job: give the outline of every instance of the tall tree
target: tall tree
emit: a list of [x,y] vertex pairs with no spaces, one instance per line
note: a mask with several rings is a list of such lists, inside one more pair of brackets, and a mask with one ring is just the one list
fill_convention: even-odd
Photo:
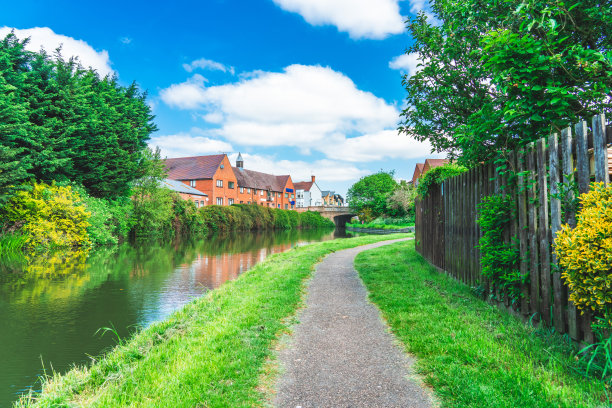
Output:
[[397,182],[393,179],[393,172],[388,173],[382,171],[368,176],[363,177],[348,190],[347,199],[351,208],[360,214],[365,210],[371,211],[372,216],[378,216],[384,214],[387,209],[387,200],[398,186]]
[[421,70],[403,79],[407,94],[407,108],[402,112],[403,120],[399,130],[420,140],[429,140],[435,150],[448,152],[464,163],[475,163],[491,158],[498,151],[527,143],[582,118],[587,119],[596,112],[612,112],[612,37],[612,2],[608,0],[570,0],[565,2],[530,0],[468,0],[460,2],[453,0],[432,0],[433,11],[440,24],[432,24],[423,13],[407,23],[415,41],[407,53],[417,54]]
[[150,108],[146,102],[146,93],[140,92],[136,84],[125,87],[119,85],[116,77],[100,78],[95,71],[83,69],[75,58],[65,60],[58,49],[52,58],[44,52],[34,53],[25,50],[26,40],[20,41],[11,33],[0,41],[0,92],[11,98],[18,108],[7,113],[4,119],[13,129],[3,132],[0,122],[0,144],[16,150],[20,161],[30,176],[42,181],[69,180],[84,184],[90,194],[100,197],[111,197],[128,193],[130,182],[139,177],[139,165],[150,134],[156,130]]

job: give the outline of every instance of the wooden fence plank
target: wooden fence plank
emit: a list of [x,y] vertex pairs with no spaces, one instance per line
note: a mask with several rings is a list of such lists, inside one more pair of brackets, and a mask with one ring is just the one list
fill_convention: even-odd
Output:
[[609,185],[609,177],[608,158],[606,145],[605,122],[605,114],[599,114],[594,116],[592,120],[593,138],[594,152],[595,174],[595,181],[604,183],[604,185]]
[[543,320],[548,324],[551,324],[550,301],[551,282],[550,269],[549,222],[548,215],[548,186],[546,174],[547,172],[547,149],[544,138],[537,141],[537,162],[538,172],[539,208],[538,206],[539,228],[540,272],[541,292],[541,311]]
[[[549,138],[549,167],[550,189],[550,207],[551,239],[553,239],[561,228],[561,212],[560,187],[561,182],[560,173],[560,164],[559,159],[560,153],[559,138],[557,133],[552,133]],[[562,300],[562,290],[561,275],[558,269],[556,256],[553,252],[552,257],[553,266],[551,265],[552,272],[553,292],[554,327],[561,332],[565,332],[565,325],[564,310],[565,304]],[[550,247],[551,241],[546,244]]]
[[527,155],[530,187],[527,189],[528,201],[528,208],[530,247],[530,310],[532,314],[539,313],[541,309],[540,294],[539,252],[539,248],[538,239],[539,233],[536,202],[537,202],[537,194],[536,151],[531,143]]
[[[568,202],[572,202],[575,198],[573,190],[570,186],[575,182],[574,165],[572,150],[573,143],[571,126],[562,130],[561,136],[562,166],[563,182],[567,187],[567,197]],[[579,340],[579,326],[577,310],[574,304],[568,298],[567,285],[564,285],[563,296],[564,300],[567,304],[567,323],[568,333],[572,339]],[[576,226],[576,222],[575,213],[572,208],[566,208],[564,216],[565,220],[572,228]]]
[[581,121],[575,125],[576,141],[577,146],[576,149],[576,177],[580,194],[588,193],[590,181],[590,164],[588,150],[588,133],[587,124],[585,121]]
[[[521,261],[520,264],[520,273],[523,281],[526,282],[529,272],[529,240],[528,233],[529,223],[527,205],[527,187],[525,182],[526,160],[526,155],[523,149],[517,156],[517,170],[518,174],[517,185],[517,200],[518,214],[517,212],[519,235],[519,245]],[[529,288],[527,284],[523,283],[521,286],[521,313],[526,316],[529,312],[529,304],[528,300],[529,294]]]

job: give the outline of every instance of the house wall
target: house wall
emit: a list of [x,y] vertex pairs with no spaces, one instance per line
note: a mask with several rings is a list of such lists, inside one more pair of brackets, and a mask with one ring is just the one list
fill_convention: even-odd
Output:
[[[294,185],[290,177],[289,177],[283,189],[283,192],[281,196],[281,209],[295,209],[295,205],[296,204],[291,204],[291,200],[295,203],[295,190]],[[287,189],[294,190],[292,191],[287,191]]]
[[321,190],[316,183],[313,183],[311,188],[310,191],[310,206],[318,206],[323,205],[322,192]]

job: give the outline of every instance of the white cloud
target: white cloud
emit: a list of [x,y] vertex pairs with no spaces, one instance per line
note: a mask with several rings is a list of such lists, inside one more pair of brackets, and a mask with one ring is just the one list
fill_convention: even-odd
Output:
[[126,45],[127,45],[131,44],[133,40],[131,38],[127,37],[122,37],[121,39],[120,37],[120,42]]
[[309,23],[313,25],[335,25],[339,31],[348,32],[351,37],[357,39],[361,38],[382,39],[392,34],[397,34],[404,31],[404,19],[400,14],[398,0],[277,0],[273,0],[278,6],[287,11],[298,13]]
[[53,32],[49,27],[37,27],[29,29],[16,29],[9,27],[0,27],[0,37],[4,37],[13,30],[16,36],[21,40],[31,37],[26,49],[37,52],[43,47],[48,54],[52,55],[58,47],[62,47],[62,56],[67,59],[74,56],[78,58],[84,67],[90,67],[96,70],[102,77],[113,72],[107,50],[97,51],[83,40],[79,40]]
[[181,109],[197,109],[206,99],[206,95],[204,87],[206,80],[203,76],[196,74],[186,82],[178,84],[174,84],[167,88],[161,91],[160,96],[163,101],[168,105],[173,107],[177,107]]
[[204,131],[196,128],[187,133],[181,133],[173,135],[156,136],[151,138],[148,144],[153,147],[159,146],[163,157],[183,157],[212,154],[218,154],[221,152],[229,152],[233,151],[232,145],[222,140],[213,139],[204,135]]
[[201,58],[193,61],[189,64],[183,64],[183,67],[186,71],[191,73],[194,70],[200,68],[200,69],[217,71],[228,72],[233,75],[236,73],[234,67],[223,64],[209,59]]
[[420,142],[409,136],[403,134],[399,135],[397,130],[384,130],[379,132],[345,139],[339,143],[331,145],[328,151],[328,157],[335,159],[353,162],[365,162],[381,160],[388,158],[407,159],[423,157],[430,155],[431,149],[431,144]]
[[282,73],[262,72],[244,78],[238,82],[218,86],[206,87],[202,80],[193,78],[184,83],[175,84],[161,92],[161,99],[169,105],[183,109],[201,109],[205,111],[204,117],[211,123],[221,123],[217,135],[237,144],[260,146],[293,146],[305,151],[311,149],[325,151],[330,144],[342,142],[347,135],[362,135],[396,127],[399,116],[398,109],[372,94],[358,89],[350,78],[329,68],[318,66],[290,65]]
[[[353,164],[340,162],[333,160],[324,159],[310,162],[298,160],[278,160],[274,157],[242,153],[245,168],[252,170],[279,175],[284,175],[289,174],[294,182],[310,180],[311,175],[315,175],[318,182],[337,182],[355,180],[371,172],[368,170],[360,169]],[[237,152],[229,156],[231,162],[234,166],[237,155]]]
[[[400,70],[404,72],[409,76],[413,75],[420,71],[423,67],[417,66],[421,63],[418,53],[412,53],[410,54],[403,54],[392,59],[389,63],[389,67],[392,69]],[[427,63],[427,59],[423,62]]]

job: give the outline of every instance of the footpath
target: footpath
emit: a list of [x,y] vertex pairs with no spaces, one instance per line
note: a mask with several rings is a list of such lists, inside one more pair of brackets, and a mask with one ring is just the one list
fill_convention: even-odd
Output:
[[404,239],[376,243],[337,252],[326,257],[317,267],[308,287],[306,306],[299,315],[300,324],[296,325],[289,346],[278,354],[283,371],[278,383],[274,405],[282,408],[339,407],[407,407],[422,408],[434,406],[430,392],[413,379],[412,360],[401,351],[380,315],[378,309],[367,300],[367,292],[353,266],[355,257],[359,252],[404,240]]

